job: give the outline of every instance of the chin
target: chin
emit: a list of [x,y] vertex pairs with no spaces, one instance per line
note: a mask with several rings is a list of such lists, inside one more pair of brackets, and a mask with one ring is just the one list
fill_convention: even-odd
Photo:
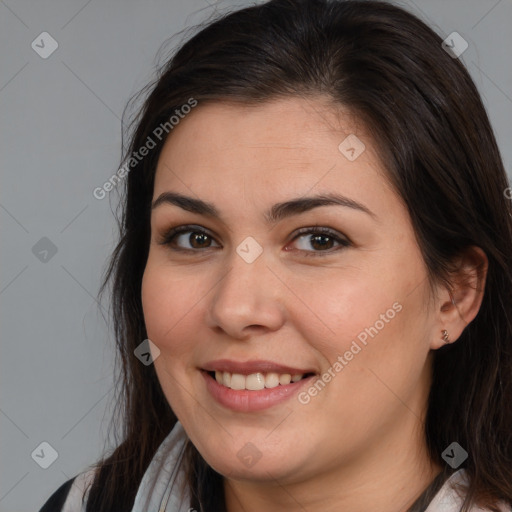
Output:
[[303,469],[297,464],[295,468],[290,459],[283,453],[274,453],[265,455],[265,449],[259,450],[252,445],[248,443],[241,449],[228,453],[224,451],[220,453],[207,454],[206,461],[216,472],[227,478],[238,480],[246,480],[264,482],[271,482],[277,480],[286,479],[299,472]]

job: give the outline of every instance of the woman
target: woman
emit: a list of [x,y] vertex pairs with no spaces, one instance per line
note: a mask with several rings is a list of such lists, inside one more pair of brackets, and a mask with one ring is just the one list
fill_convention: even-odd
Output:
[[124,438],[115,451],[56,491],[41,511],[318,511],[507,511],[512,503],[512,210],[505,194],[508,184],[497,144],[477,90],[462,63],[443,47],[441,38],[416,17],[388,3],[368,1],[274,0],[220,17],[185,43],[166,65],[143,106],[122,169],[127,188],[120,237],[101,291],[112,279],[115,328],[122,366]]

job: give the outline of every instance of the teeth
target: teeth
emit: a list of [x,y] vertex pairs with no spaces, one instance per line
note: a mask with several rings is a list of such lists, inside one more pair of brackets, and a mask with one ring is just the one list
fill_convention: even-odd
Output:
[[266,388],[272,388],[277,387],[280,383],[280,381],[279,374],[275,373],[268,373],[265,377],[265,382],[264,384]]
[[304,375],[302,374],[284,374],[270,373],[266,374],[260,373],[256,373],[248,375],[237,374],[233,374],[226,372],[215,371],[215,379],[220,384],[235,390],[250,390],[254,391],[261,390],[265,388],[274,388],[280,385],[286,385],[292,382],[296,382],[302,379]]
[[265,376],[259,372],[255,374],[251,374],[246,377],[240,376],[245,382],[245,388],[249,390],[261,390],[265,388]]
[[279,384],[284,385],[286,385],[290,383],[291,381],[291,375],[289,374],[284,374],[279,376]]
[[240,374],[232,374],[231,377],[230,388],[236,390],[242,390],[246,388],[246,377]]

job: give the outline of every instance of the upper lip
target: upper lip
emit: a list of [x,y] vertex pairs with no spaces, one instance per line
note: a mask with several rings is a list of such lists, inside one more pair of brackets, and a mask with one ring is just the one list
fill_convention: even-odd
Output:
[[205,364],[201,369],[208,371],[219,371],[247,375],[258,373],[268,373],[289,374],[293,375],[300,374],[315,373],[315,371],[311,369],[307,369],[295,368],[266,360],[255,360],[243,362],[239,362],[227,359],[219,359]]

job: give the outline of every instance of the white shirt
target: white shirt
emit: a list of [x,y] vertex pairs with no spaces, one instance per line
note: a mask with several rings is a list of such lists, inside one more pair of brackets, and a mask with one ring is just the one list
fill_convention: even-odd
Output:
[[[450,484],[459,483],[467,484],[467,476],[465,470],[461,469],[452,474],[448,480],[444,484],[435,496],[428,507],[425,512],[459,512],[463,502],[464,496],[459,495],[457,491]],[[468,512],[489,512],[489,509],[483,508],[473,505]],[[511,512],[512,508],[501,502],[498,506],[501,512]]]

